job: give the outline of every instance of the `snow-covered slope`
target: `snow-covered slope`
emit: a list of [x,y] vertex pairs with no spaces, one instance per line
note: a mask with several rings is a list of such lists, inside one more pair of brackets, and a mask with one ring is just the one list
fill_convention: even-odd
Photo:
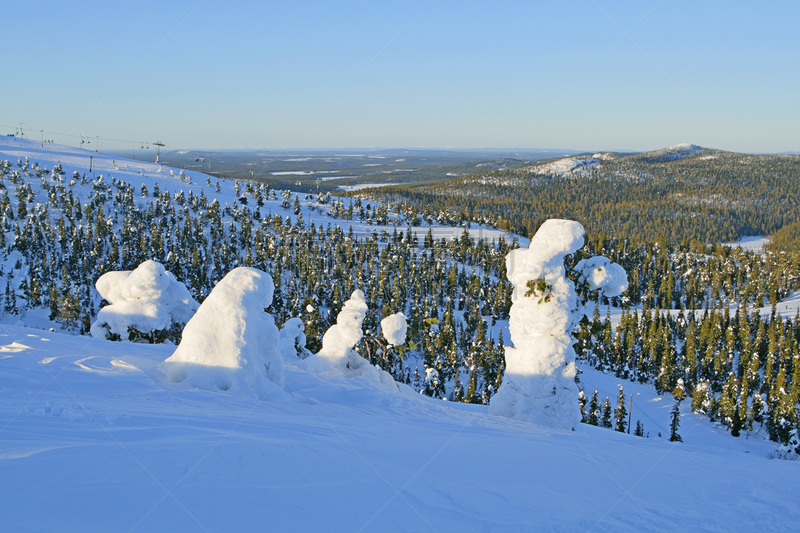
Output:
[[[553,430],[485,414],[485,407],[438,402],[407,391],[400,396],[365,378],[340,378],[287,367],[285,389],[291,397],[260,401],[197,390],[175,390],[168,385],[158,366],[175,347],[111,342],[5,326],[0,331],[0,529],[4,531],[589,531],[790,531],[800,522],[797,482],[800,462],[770,461],[761,454],[709,446],[694,439],[696,420],[686,414],[682,428],[685,444],[672,444],[653,435],[648,440],[583,425],[574,432]],[[601,376],[596,386],[614,389],[613,377]]]
[[600,158],[595,157],[586,159],[571,157],[567,157],[551,162],[535,166],[529,167],[529,171],[534,174],[545,175],[554,175],[562,177],[586,174],[600,163]]
[[[40,170],[46,168],[41,174],[47,179],[54,166],[59,163],[65,173],[64,182],[68,184],[74,171],[86,174],[88,182],[85,187],[79,184],[74,187],[77,196],[85,199],[91,189],[91,182],[101,176],[108,183],[114,178],[128,182],[138,189],[143,183],[151,192],[155,185],[174,194],[182,190],[188,197],[190,190],[194,195],[206,194],[210,203],[216,198],[223,207],[226,203],[231,205],[240,197],[236,194],[234,180],[219,179],[200,172],[173,168],[152,162],[126,159],[64,145],[46,143],[42,146],[40,142],[11,136],[0,136],[0,160],[8,160],[16,167],[18,161],[24,164],[28,158],[30,176],[21,176],[24,181],[31,184],[34,192],[46,203],[46,194],[38,187],[41,180],[32,166],[37,165]],[[306,200],[304,194],[299,194],[302,215],[307,225],[340,225],[346,233],[352,227],[355,236],[362,237],[376,231],[376,226],[357,220],[349,221],[329,216],[330,207],[316,205],[316,196]],[[474,237],[488,240],[505,238],[510,244],[515,237],[503,231],[474,224],[469,231]],[[445,226],[434,223],[430,229],[435,239],[459,238],[466,229],[462,227]],[[279,194],[277,199],[265,199],[264,206],[261,211],[263,215],[279,213],[296,223],[297,217],[294,213],[280,208],[281,199]],[[419,239],[423,239],[428,229],[427,225],[413,229],[418,233]],[[409,226],[398,219],[397,231],[406,231]],[[145,205],[153,199],[136,197],[137,205]],[[220,192],[214,191],[218,180],[220,184]],[[392,225],[381,229],[395,229]]]
[[[618,381],[614,376],[587,369],[580,375],[584,389],[614,399],[621,385],[635,396],[632,421],[641,420],[651,438],[639,438],[580,424],[575,432],[554,430],[488,415],[487,407],[431,400],[401,385],[399,393],[366,376],[343,377],[330,373],[310,373],[294,362],[285,365],[284,388],[259,400],[171,383],[161,365],[175,351],[175,346],[120,343],[0,324],[0,524],[0,531],[530,531],[793,530],[800,521],[796,484],[800,463],[767,459],[774,446],[759,439],[733,438],[683,407],[681,445],[666,440],[672,398],[655,396],[651,386]],[[204,194],[230,205],[237,199],[233,183],[222,180],[220,192],[214,192],[217,179],[137,161],[127,161],[85,151],[2,137],[0,158],[51,167],[60,161],[67,183],[74,169],[95,179],[100,174],[136,184]],[[372,233],[374,225],[330,218],[326,206],[312,208],[313,200],[301,199],[301,212],[307,223],[352,225],[356,234]],[[297,218],[268,198],[262,211]],[[434,236],[459,236],[461,228],[434,227]],[[40,199],[39,178],[31,166],[30,176],[23,176]],[[505,235],[497,230],[473,230],[484,237]],[[3,266],[7,272],[19,258],[13,251]],[[90,183],[73,186],[78,196],[90,189]],[[23,323],[37,320],[32,312]]]

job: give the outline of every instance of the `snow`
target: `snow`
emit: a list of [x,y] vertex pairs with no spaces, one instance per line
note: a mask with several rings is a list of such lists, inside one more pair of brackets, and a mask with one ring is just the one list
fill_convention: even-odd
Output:
[[362,290],[356,290],[346,302],[337,317],[337,322],[327,330],[322,339],[323,346],[319,353],[309,358],[307,362],[311,367],[318,366],[327,366],[342,374],[355,367],[364,367],[363,362],[359,361],[360,357],[353,349],[363,336],[362,323],[368,309]]
[[280,331],[279,336],[279,342],[280,352],[285,361],[295,361],[299,358],[306,358],[309,354],[305,348],[307,341],[305,333],[305,326],[300,318],[295,317],[287,320]]
[[[584,228],[576,221],[552,219],[544,222],[532,239],[529,248],[512,250],[506,258],[508,280],[514,285],[509,323],[509,332],[513,345],[505,348],[506,367],[502,385],[491,399],[489,413],[497,415],[564,429],[574,429],[581,419],[576,400],[578,393],[574,380],[576,372],[572,332],[582,314],[573,283],[565,277],[564,257],[579,250],[584,244]],[[617,295],[627,289],[627,277],[623,268],[604,257],[594,257],[579,262],[574,269],[586,279],[590,289],[607,289],[610,296]]]
[[407,325],[406,317],[402,312],[390,315],[381,320],[381,333],[390,345],[397,346],[403,345],[406,341]]
[[[651,438],[641,438],[580,424],[573,433],[488,415],[485,407],[443,402],[420,396],[401,386],[403,394],[393,394],[367,381],[305,372],[290,364],[285,368],[286,399],[266,401],[201,391],[176,390],[159,381],[157,367],[172,351],[168,346],[119,343],[0,325],[0,516],[0,530],[11,531],[251,531],[264,529],[294,531],[686,531],[792,531],[800,521],[797,484],[800,463],[765,459],[762,440],[724,437],[727,447],[719,447],[703,417],[684,413],[680,430],[685,443],[666,443],[638,406],[667,428],[670,400],[652,399],[652,387],[624,382],[626,393],[635,393],[633,419],[641,418]],[[617,377],[587,372],[581,376],[588,391],[589,383],[617,394]]]
[[561,176],[582,175],[587,173],[587,171],[598,165],[601,159],[595,157],[587,159],[583,159],[571,157],[567,157],[552,162],[530,167],[530,171],[535,174]]
[[[565,277],[563,261],[565,255],[573,253],[583,246],[584,229],[578,222],[552,219],[543,224],[531,240],[529,248],[512,250],[506,258],[508,280],[514,285],[509,324],[510,336],[514,346],[505,347],[506,368],[502,385],[490,401],[490,413],[549,426],[570,429],[579,424],[580,416],[576,400],[578,392],[574,382],[575,370],[571,333],[574,323],[573,310],[577,309],[577,298],[572,282]],[[547,283],[540,292],[527,296],[528,282],[538,280]]]
[[694,144],[686,143],[681,143],[662,149],[644,153],[642,155],[651,160],[670,161],[678,160],[697,155],[703,152],[703,148]]
[[199,305],[191,296],[185,285],[179,281],[158,262],[148,260],[132,271],[112,271],[101,276],[96,283],[96,287],[101,296],[112,304],[103,308],[98,312],[97,319],[91,326],[91,333],[94,338],[106,339],[109,333],[118,334],[123,341],[129,338],[128,328],[132,327],[143,333],[169,328],[173,324],[183,325],[192,317]]
[[300,363],[302,368],[311,372],[337,375],[350,378],[361,377],[382,384],[391,390],[396,391],[397,387],[391,375],[371,364],[354,350],[355,345],[363,338],[362,323],[368,309],[363,291],[356,289],[337,316],[337,322],[327,330],[322,339],[322,347],[320,351]]
[[698,146],[690,143],[680,143],[669,147],[664,150],[669,151],[673,151],[694,152],[699,152],[702,148]]
[[575,270],[581,273],[583,277],[589,285],[590,290],[602,290],[606,296],[611,297],[618,296],[624,292],[628,286],[627,274],[621,266],[604,257],[596,256],[591,258],[582,260],[575,265]]
[[769,237],[761,236],[749,236],[747,237],[743,237],[735,242],[729,243],[722,243],[726,246],[737,248],[740,248],[746,251],[751,252],[761,253],[769,242],[770,241]]
[[170,382],[200,389],[262,399],[275,394],[275,387],[283,387],[284,360],[279,350],[279,333],[271,316],[263,310],[272,303],[274,286],[270,276],[256,268],[238,267],[226,275],[214,288],[184,329],[181,343],[163,365]]
[[340,189],[347,192],[353,192],[365,189],[374,188],[385,187],[397,185],[400,183],[391,182],[393,183],[365,183],[347,186],[339,186],[339,190]]

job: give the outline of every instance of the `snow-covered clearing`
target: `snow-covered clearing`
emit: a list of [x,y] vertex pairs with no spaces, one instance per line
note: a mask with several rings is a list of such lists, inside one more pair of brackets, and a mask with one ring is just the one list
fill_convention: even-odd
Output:
[[769,237],[761,236],[749,236],[747,237],[743,237],[736,242],[728,243],[724,243],[725,246],[740,248],[749,252],[756,252],[758,253],[763,252],[765,247],[770,241]]
[[571,157],[567,157],[545,164],[529,167],[531,172],[535,174],[546,175],[554,175],[562,177],[587,174],[591,169],[595,167],[600,163],[600,159],[597,158],[583,159]]

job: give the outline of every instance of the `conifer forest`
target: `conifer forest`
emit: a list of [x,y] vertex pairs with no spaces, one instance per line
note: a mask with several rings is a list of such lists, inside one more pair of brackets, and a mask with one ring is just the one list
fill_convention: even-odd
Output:
[[[690,401],[694,410],[725,426],[733,437],[762,427],[771,440],[786,444],[798,425],[800,390],[800,315],[782,315],[779,304],[800,289],[800,241],[797,233],[800,156],[754,156],[702,149],[686,157],[671,157],[669,151],[589,159],[572,171],[558,173],[541,164],[474,174],[452,180],[360,191],[346,196],[298,193],[271,188],[268,180],[211,178],[199,185],[181,172],[171,183],[145,185],[57,166],[50,168],[28,159],[1,162],[0,223],[3,227],[4,289],[2,312],[6,317],[40,312],[73,333],[86,334],[103,302],[94,285],[102,273],[134,269],[148,258],[161,263],[200,301],[235,266],[252,266],[272,274],[276,292],[270,310],[279,328],[293,316],[303,320],[307,342],[303,353],[317,353],[323,336],[354,289],[361,289],[373,310],[366,318],[359,354],[422,393],[451,401],[487,404],[504,379],[504,327],[509,315],[511,287],[505,276],[505,257],[549,218],[571,218],[587,227],[586,246],[566,260],[567,269],[583,258],[601,254],[625,267],[631,284],[622,296],[609,299],[590,293],[583,294],[589,313],[575,333],[579,363]],[[584,423],[626,431],[625,395],[609,399],[585,389],[579,398]],[[408,317],[408,342],[401,347],[387,346],[375,336],[381,317],[400,311]],[[755,251],[725,244],[749,235],[772,235],[767,248]],[[179,342],[179,329],[139,340]],[[488,227],[508,231],[507,237],[486,237]]]

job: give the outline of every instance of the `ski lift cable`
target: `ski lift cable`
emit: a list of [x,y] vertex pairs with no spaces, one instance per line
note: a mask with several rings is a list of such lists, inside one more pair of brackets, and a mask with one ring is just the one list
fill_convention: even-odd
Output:
[[[659,423],[654,420],[643,410],[637,406],[637,408],[641,413],[643,415],[653,423],[653,424],[664,432],[668,432],[668,430],[662,427]],[[586,389],[590,388],[593,390],[597,390],[600,394],[605,394],[610,400],[613,396],[601,388],[591,387],[584,387],[584,394]],[[632,406],[631,411],[632,413]]]

